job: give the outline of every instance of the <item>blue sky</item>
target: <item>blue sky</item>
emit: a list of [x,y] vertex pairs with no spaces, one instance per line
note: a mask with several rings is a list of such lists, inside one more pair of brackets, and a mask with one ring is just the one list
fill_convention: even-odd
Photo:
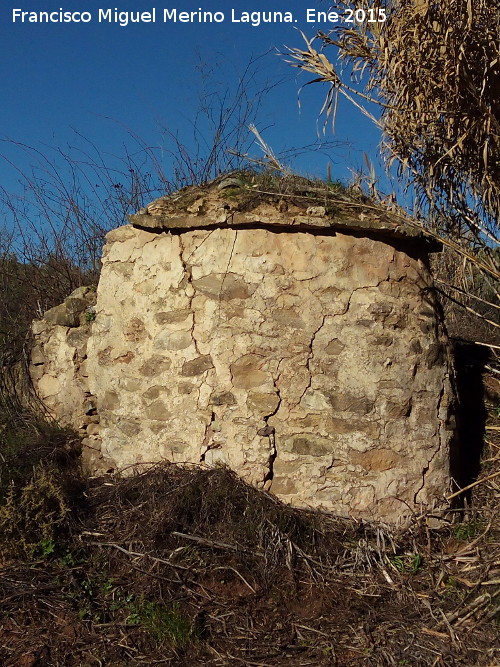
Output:
[[[271,82],[280,82],[262,101],[256,124],[276,153],[295,147],[318,142],[318,130],[323,124],[317,117],[325,90],[319,86],[308,86],[301,95],[301,110],[297,103],[298,90],[309,78],[288,66],[274,53],[286,45],[299,47],[303,44],[298,28],[311,37],[316,29],[329,27],[306,22],[306,7],[326,10],[327,2],[312,0],[308,3],[254,0],[249,4],[229,0],[168,3],[125,0],[111,4],[98,0],[33,0],[27,5],[21,0],[4,0],[0,9],[0,77],[2,88],[2,102],[0,106],[0,136],[46,150],[75,143],[75,130],[92,141],[105,154],[119,155],[131,141],[127,128],[157,149],[168,173],[169,159],[163,150],[165,138],[158,129],[162,127],[179,136],[189,149],[193,146],[192,127],[203,85],[215,89],[234,88],[250,59],[271,51],[259,60],[256,86]],[[363,150],[373,158],[377,155],[378,134],[369,121],[345,102],[340,107],[334,137],[329,128],[324,139],[342,144],[326,155],[320,151],[304,154],[290,162],[293,169],[309,175],[326,176],[326,163],[331,160],[333,176],[349,180],[349,167],[358,168],[363,165]],[[28,11],[86,11],[92,14],[90,23],[35,23],[12,21],[12,8]],[[130,24],[126,27],[107,22],[98,23],[98,10],[117,7],[121,11],[157,11],[157,23]],[[225,21],[218,23],[163,23],[163,7],[181,11],[202,10],[225,13]],[[295,23],[263,23],[258,27],[230,21],[233,6],[237,17],[244,11],[292,11]],[[22,152],[3,142],[0,152],[22,170],[27,170],[29,160]],[[0,183],[8,190],[18,189],[16,172],[4,159],[0,164]],[[255,156],[261,155],[257,146],[252,149]]]

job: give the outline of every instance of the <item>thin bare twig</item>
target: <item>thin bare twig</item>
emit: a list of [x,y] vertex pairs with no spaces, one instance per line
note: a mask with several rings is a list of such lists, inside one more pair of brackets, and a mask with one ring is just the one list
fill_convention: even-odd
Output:
[[[446,497],[447,502],[448,501],[477,486],[478,485],[488,481],[500,475],[500,470],[493,473],[472,483],[456,492]],[[485,427],[491,429],[500,430],[500,427]]]

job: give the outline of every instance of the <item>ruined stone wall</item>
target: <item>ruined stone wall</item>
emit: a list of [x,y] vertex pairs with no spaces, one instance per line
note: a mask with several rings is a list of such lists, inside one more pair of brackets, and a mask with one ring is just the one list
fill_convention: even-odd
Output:
[[34,345],[31,351],[30,373],[33,384],[49,415],[62,425],[74,428],[84,440],[86,447],[85,458],[94,470],[99,467],[97,463],[100,459],[99,418],[97,414],[95,398],[89,390],[87,367],[87,345],[95,315],[96,289],[89,287],[79,287],[63,303],[47,311],[42,319],[33,322],[32,329]]
[[[391,242],[349,234],[280,233],[267,229],[229,229],[191,230],[176,234],[146,231],[126,225],[108,234],[91,335],[86,349],[87,394],[95,396],[99,425],[86,442],[119,468],[165,459],[177,462],[226,463],[246,479],[294,503],[325,508],[346,515],[397,519],[419,504],[431,503],[448,490],[451,398],[447,350],[427,267]],[[69,353],[62,347],[53,363],[70,366]],[[53,343],[60,346],[62,333],[57,331]]]
[[268,183],[244,172],[158,199],[130,219],[134,223],[108,233],[97,295],[87,290],[77,292],[35,324],[32,375],[40,396],[56,418],[79,429],[83,439],[85,459],[91,470],[126,469],[164,459],[179,463],[227,464],[249,481],[293,503],[320,507],[345,515],[396,520],[443,497],[449,487],[449,452],[454,430],[448,349],[427,265],[430,246],[419,231],[386,211],[299,179]]

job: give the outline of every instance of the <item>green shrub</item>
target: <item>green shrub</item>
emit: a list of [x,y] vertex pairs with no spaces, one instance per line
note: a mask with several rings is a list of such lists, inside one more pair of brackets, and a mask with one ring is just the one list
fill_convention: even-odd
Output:
[[182,614],[177,604],[166,606],[154,601],[141,600],[137,605],[134,605],[134,611],[129,617],[129,623],[138,624],[145,628],[157,642],[167,641],[173,648],[185,648],[189,643],[195,639],[190,621],[187,617]]
[[3,503],[0,507],[0,554],[9,557],[21,556],[30,558],[39,557],[46,558],[55,551],[58,533],[66,523],[71,511],[70,500],[63,473],[55,467],[40,465],[34,472],[30,481],[21,488],[13,484],[9,488]]

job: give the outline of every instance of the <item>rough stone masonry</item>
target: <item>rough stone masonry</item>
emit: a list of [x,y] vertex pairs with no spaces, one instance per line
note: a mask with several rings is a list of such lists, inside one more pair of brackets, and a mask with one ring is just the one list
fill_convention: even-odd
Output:
[[439,500],[449,488],[449,451],[454,432],[448,346],[428,267],[428,255],[434,248],[420,233],[391,214],[361,201],[302,182],[278,191],[250,176],[240,173],[200,188],[190,188],[152,203],[126,225],[108,233],[98,293],[84,287],[33,325],[36,342],[32,358],[32,375],[42,399],[55,416],[81,430],[90,467],[123,469],[164,459],[181,463],[227,464],[245,479],[294,504],[325,508],[338,514],[395,521]]

